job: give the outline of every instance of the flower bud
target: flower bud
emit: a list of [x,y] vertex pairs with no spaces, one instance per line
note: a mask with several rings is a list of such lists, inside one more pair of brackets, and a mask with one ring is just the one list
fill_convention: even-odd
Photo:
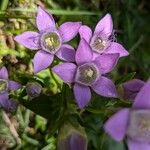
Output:
[[144,85],[145,84],[142,80],[136,79],[132,79],[134,80],[130,80],[118,86],[117,89],[119,97],[123,99],[133,100],[133,102],[136,96],[140,90]]
[[26,91],[29,96],[33,98],[34,97],[35,97],[39,96],[42,90],[42,87],[39,83],[35,82],[31,82],[27,84],[26,87]]
[[87,150],[87,138],[86,134],[84,130],[85,129],[81,127],[81,126],[77,128],[74,127],[70,124],[66,124],[68,125],[64,125],[61,129],[58,136],[58,142],[57,144],[58,150]]

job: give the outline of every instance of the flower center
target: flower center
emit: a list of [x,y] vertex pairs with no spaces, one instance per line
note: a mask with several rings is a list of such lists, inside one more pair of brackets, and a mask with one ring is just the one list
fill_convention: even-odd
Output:
[[61,43],[61,41],[58,34],[54,32],[48,32],[50,33],[46,33],[42,35],[41,40],[41,45],[44,50],[49,52],[53,54],[55,54],[60,47]]
[[108,46],[110,42],[108,38],[106,37],[107,36],[102,34],[101,36],[97,35],[96,35],[91,39],[90,46],[92,47],[93,51],[97,52],[98,53],[102,53]]
[[75,81],[83,85],[85,85],[89,86],[93,84],[98,79],[100,75],[100,73],[98,69],[95,64],[91,63],[87,63],[85,64],[84,64],[78,67],[75,79]]
[[93,48],[99,50],[100,51],[104,49],[106,45],[106,41],[102,39],[99,37],[97,38],[96,38],[93,44],[92,43]]
[[8,82],[6,80],[2,79],[0,79],[0,93],[2,93],[6,91],[7,91],[8,87]]
[[150,142],[150,110],[134,110],[136,111],[132,111],[130,116],[129,125],[127,133],[128,136],[139,141]]

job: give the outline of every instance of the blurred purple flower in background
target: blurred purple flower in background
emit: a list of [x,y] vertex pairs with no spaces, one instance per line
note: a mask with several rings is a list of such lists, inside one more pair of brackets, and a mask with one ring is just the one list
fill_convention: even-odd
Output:
[[57,30],[55,23],[55,22],[51,14],[48,14],[45,10],[40,7],[39,6],[36,21],[37,27],[39,31],[39,33],[30,31],[22,33],[22,34],[15,37],[15,40],[19,43],[30,49],[37,50],[38,50],[34,57],[33,61],[34,67],[34,72],[36,73],[46,68],[52,63],[54,56],[55,55],[62,60],[72,62],[74,62],[75,51],[74,50],[70,45],[66,44],[64,44],[72,39],[76,36],[81,25],[81,23],[79,22],[66,22],[61,25]]
[[144,86],[145,82],[141,80],[137,79],[133,79],[133,80],[128,81],[122,84],[123,90],[123,98],[125,99],[134,100],[136,96],[142,87]]
[[106,123],[104,127],[105,131],[114,139],[117,141],[121,141],[122,140],[127,136],[127,138],[129,150],[150,150],[150,79],[141,89],[139,93],[137,95],[131,109],[125,108],[119,111],[110,118]]
[[2,107],[8,110],[11,110],[15,108],[16,106],[16,102],[15,102],[11,100],[9,100],[9,96],[8,92],[11,91],[17,90],[22,87],[21,86],[19,83],[18,83],[14,81],[9,80],[8,77],[8,72],[6,68],[4,67],[3,66],[0,70],[0,107]]
[[122,45],[118,43],[113,41],[112,39],[113,27],[113,22],[110,14],[106,14],[97,24],[95,28],[95,30],[93,34],[92,31],[88,26],[84,25],[80,27],[79,31],[80,37],[85,39],[90,45],[92,49],[94,54],[94,58],[99,56],[99,54],[105,53],[105,54],[119,53],[120,57],[126,56],[130,55],[129,54]]
[[101,55],[94,60],[93,59],[92,51],[90,47],[87,42],[83,39],[81,39],[80,43],[76,52],[76,57],[75,55],[76,63],[77,64],[71,63],[65,63],[54,66],[52,69],[64,82],[69,83],[75,83],[73,88],[74,92],[75,98],[79,107],[82,108],[86,106],[89,102],[91,98],[91,92],[90,88],[92,88],[97,94],[108,97],[117,97],[116,89],[115,86],[112,81],[104,76],[104,74],[105,74],[113,70],[113,69],[116,65],[119,57],[119,54],[109,54]]

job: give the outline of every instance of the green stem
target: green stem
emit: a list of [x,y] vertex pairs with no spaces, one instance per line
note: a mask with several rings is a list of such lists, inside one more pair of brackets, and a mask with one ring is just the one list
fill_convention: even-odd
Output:
[[9,1],[10,0],[2,0],[0,8],[1,11],[5,11],[7,8]]

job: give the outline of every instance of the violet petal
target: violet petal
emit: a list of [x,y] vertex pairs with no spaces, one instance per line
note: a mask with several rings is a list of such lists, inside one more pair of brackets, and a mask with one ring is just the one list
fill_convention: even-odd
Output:
[[27,48],[31,49],[36,50],[40,48],[39,41],[39,34],[35,32],[30,31],[26,31],[28,32],[25,32],[15,37],[14,40],[21,44]]
[[108,54],[119,53],[120,57],[128,56],[129,54],[129,52],[120,44],[115,42],[111,42],[111,45],[108,47],[106,52],[104,52]]
[[8,106],[8,93],[6,91],[5,93],[1,93],[0,96],[0,107],[7,108]]
[[108,38],[112,33],[113,27],[113,22],[110,14],[106,14],[97,24],[95,29],[94,34],[97,33],[103,32]]
[[0,79],[8,79],[8,72],[6,68],[7,67],[2,67],[0,70]]
[[86,40],[87,43],[91,43],[90,42],[92,35],[92,31],[88,26],[84,25],[82,26],[81,26],[79,30],[80,37],[82,40],[82,38]]
[[63,42],[67,42],[74,38],[78,33],[79,29],[81,25],[81,23],[79,22],[67,22],[63,23],[59,28],[59,31],[62,38]]
[[102,74],[105,74],[113,70],[117,63],[119,58],[119,54],[102,54],[104,55],[99,55],[94,61],[94,62],[97,66]]
[[77,49],[75,58],[77,63],[77,64],[81,64],[91,62],[92,60],[92,51],[88,43],[83,39],[82,38]]
[[77,103],[80,109],[83,109],[89,102],[91,98],[91,92],[89,87],[80,85],[76,83],[74,86],[73,91],[74,89],[74,95]]
[[141,89],[139,93],[137,95],[133,104],[133,108],[144,109],[150,109],[150,80],[148,80],[146,84],[145,82],[145,84]]
[[129,150],[150,150],[150,144],[148,143],[146,143],[134,141],[130,139],[128,139],[128,142],[127,142]]
[[40,71],[45,69],[52,63],[54,56],[49,53],[48,53],[44,51],[40,50],[41,51],[38,51],[35,55],[33,59],[34,71],[34,73],[38,73]]
[[21,88],[21,84],[18,83],[14,81],[9,80],[8,82],[9,86],[9,90],[19,90],[17,89]]
[[103,76],[101,76],[99,80],[91,86],[94,91],[98,94],[105,97],[112,97],[116,98],[117,96],[117,94],[115,86],[113,82],[109,79]]
[[117,141],[119,141],[123,140],[126,134],[128,124],[129,114],[129,109],[122,109],[112,116],[111,117],[105,124],[104,127],[106,133],[108,133],[111,137]]
[[124,95],[123,97],[126,99],[134,100],[136,96],[142,87],[144,86],[145,82],[141,80],[137,79],[132,79],[134,80],[130,80],[122,84],[124,92],[123,91]]
[[68,82],[72,83],[74,80],[74,78],[76,71],[77,66],[75,64],[71,63],[65,63],[57,65],[52,68],[52,71],[60,77],[64,82]]
[[62,60],[69,62],[75,62],[75,51],[73,47],[69,45],[65,44],[61,46],[61,47],[56,54],[57,57]]
[[39,30],[40,31],[47,30],[47,29],[51,30],[55,29],[55,22],[52,15],[45,11],[43,8],[39,7],[38,10],[36,21],[37,26]]

